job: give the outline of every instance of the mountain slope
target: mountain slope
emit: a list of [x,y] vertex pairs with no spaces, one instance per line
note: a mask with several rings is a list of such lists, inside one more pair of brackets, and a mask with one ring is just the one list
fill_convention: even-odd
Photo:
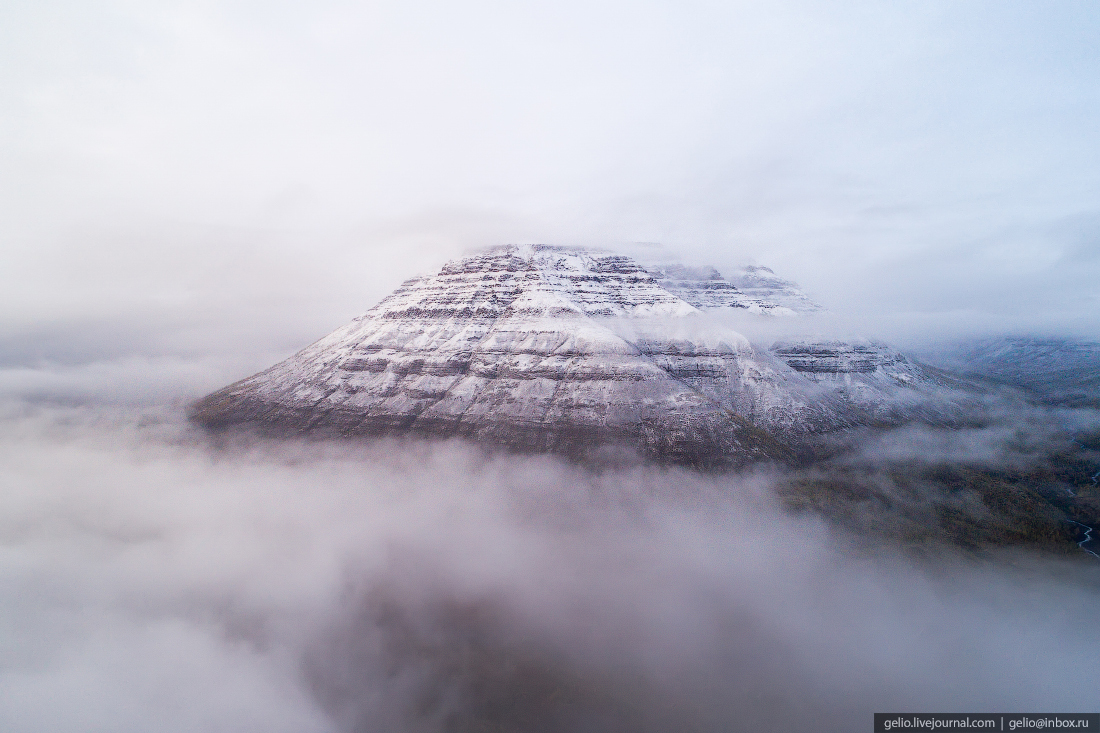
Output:
[[1100,407],[1100,343],[1063,338],[1014,336],[979,340],[961,345],[948,358],[953,367],[974,376],[1024,389],[1043,402],[1070,407]]
[[[756,349],[738,332],[703,322],[698,309],[667,282],[626,256],[543,245],[501,247],[451,262],[436,275],[412,278],[364,315],[271,368],[203,398],[192,409],[192,419],[211,428],[247,425],[294,434],[316,432],[344,435],[415,435],[468,438],[520,449],[582,454],[606,445],[626,445],[652,457],[694,464],[726,463],[789,455],[801,435],[850,425],[859,413],[850,394],[833,389],[764,349]],[[729,301],[739,290],[732,286],[719,288]]]
[[751,266],[743,268],[733,277],[724,277],[714,267],[688,267],[677,264],[652,265],[649,270],[661,286],[698,309],[707,310],[726,308],[741,309],[758,314],[791,316],[819,312],[823,310],[793,283],[779,278],[769,268]]

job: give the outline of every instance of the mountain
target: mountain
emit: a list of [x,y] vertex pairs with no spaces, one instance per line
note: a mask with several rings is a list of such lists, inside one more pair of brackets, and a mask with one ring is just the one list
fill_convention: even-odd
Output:
[[950,424],[980,408],[975,393],[982,390],[952,374],[931,367],[904,355],[884,344],[865,339],[845,340],[805,338],[774,342],[769,349],[792,369],[844,402],[848,419],[856,423],[890,424],[916,419],[938,424]]
[[289,434],[402,435],[467,438],[518,449],[588,455],[604,446],[625,446],[659,459],[704,466],[790,456],[807,435],[848,426],[886,413],[900,390],[912,392],[927,382],[926,375],[883,346],[866,345],[849,348],[781,344],[773,350],[753,346],[744,336],[702,316],[704,310],[734,308],[754,313],[796,315],[818,309],[797,287],[758,267],[726,280],[714,268],[649,267],[621,254],[545,245],[508,245],[455,260],[434,275],[412,278],[364,315],[275,366],[202,398],[191,410],[192,419],[212,429],[243,425]]
[[1014,336],[985,339],[958,345],[948,358],[949,364],[955,369],[973,376],[1023,389],[1043,402],[1070,407],[1089,407],[1100,408],[1100,343],[1063,338]]
[[688,267],[679,264],[667,265],[655,265],[647,268],[662,287],[699,310],[710,310],[723,308],[744,309],[748,312],[771,315],[795,315],[819,312],[823,310],[793,283],[779,278],[769,268],[751,266],[743,268],[733,277],[725,278],[714,267]]

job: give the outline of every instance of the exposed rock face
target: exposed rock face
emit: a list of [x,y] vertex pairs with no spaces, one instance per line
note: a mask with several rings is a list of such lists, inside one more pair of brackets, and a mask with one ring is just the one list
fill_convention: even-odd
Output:
[[[737,332],[699,323],[699,307],[748,307],[738,289],[714,270],[693,279],[670,269],[655,274],[622,255],[538,245],[501,247],[449,263],[436,275],[411,279],[361,317],[270,369],[209,395],[194,406],[192,418],[210,427],[247,424],[294,433],[318,431],[348,435],[414,434],[443,437],[459,436],[529,450],[584,453],[600,445],[622,444],[659,458],[695,464],[717,464],[788,455],[787,445],[800,434],[849,424],[848,400],[816,384],[827,370],[893,369],[885,352],[799,354],[794,346],[775,355],[755,348]],[[757,296],[761,312],[787,308]]]
[[847,403],[850,417],[859,422],[903,419],[918,416],[928,419],[941,420],[948,418],[944,408],[958,407],[958,403],[940,404],[929,397],[937,388],[958,386],[928,367],[912,360],[883,344],[864,340],[848,341],[806,339],[796,341],[776,342],[770,350],[800,375],[827,389],[831,394]]
[[903,385],[919,381],[923,375],[906,357],[882,344],[861,342],[803,340],[795,342],[777,342],[770,349],[792,368],[818,382],[831,379],[842,379],[851,381],[853,375],[872,375],[878,379],[888,379]]
[[742,269],[734,277],[724,278],[714,267],[688,267],[677,265],[651,266],[650,270],[660,285],[695,307],[704,310],[723,308],[745,309],[749,312],[771,315],[794,315],[818,312],[823,309],[807,297],[795,284],[777,277],[769,268],[749,266]]

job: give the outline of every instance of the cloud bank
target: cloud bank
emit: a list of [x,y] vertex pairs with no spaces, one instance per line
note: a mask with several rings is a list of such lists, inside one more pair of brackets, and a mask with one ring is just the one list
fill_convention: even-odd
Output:
[[1100,638],[1091,618],[1100,593],[1093,566],[1012,553],[995,562],[967,559],[947,549],[928,562],[866,545],[815,517],[781,511],[769,472],[714,476],[642,465],[594,472],[549,458],[492,456],[463,444],[236,442],[213,444],[166,412],[37,405],[3,421],[0,525],[3,641],[0,705],[5,730],[194,730],[435,731],[497,726],[527,730],[706,730],[722,728],[852,730],[869,724],[871,712],[889,710],[1093,709],[1099,703],[1092,657]]

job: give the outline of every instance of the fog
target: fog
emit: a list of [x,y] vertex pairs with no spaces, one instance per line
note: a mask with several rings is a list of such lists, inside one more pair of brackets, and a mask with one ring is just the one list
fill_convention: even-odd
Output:
[[[1100,595],[1099,567],[1083,552],[1059,556],[1021,548],[969,552],[933,536],[914,553],[882,526],[928,509],[936,487],[920,495],[891,483],[890,463],[1021,466],[1100,424],[1097,414],[998,401],[984,425],[956,430],[917,428],[849,435],[854,448],[805,470],[762,464],[737,473],[710,474],[633,462],[599,469],[548,457],[500,454],[462,443],[290,441],[206,434],[183,420],[183,395],[232,368],[209,358],[186,362],[149,362],[6,370],[0,442],[0,586],[0,721],[10,731],[223,731],[658,730],[856,730],[869,726],[871,712],[893,710],[1091,710],[1100,704],[1094,654],[1100,635],[1093,620]],[[859,510],[840,521],[818,512],[791,510],[790,486],[853,472],[905,510]]]

